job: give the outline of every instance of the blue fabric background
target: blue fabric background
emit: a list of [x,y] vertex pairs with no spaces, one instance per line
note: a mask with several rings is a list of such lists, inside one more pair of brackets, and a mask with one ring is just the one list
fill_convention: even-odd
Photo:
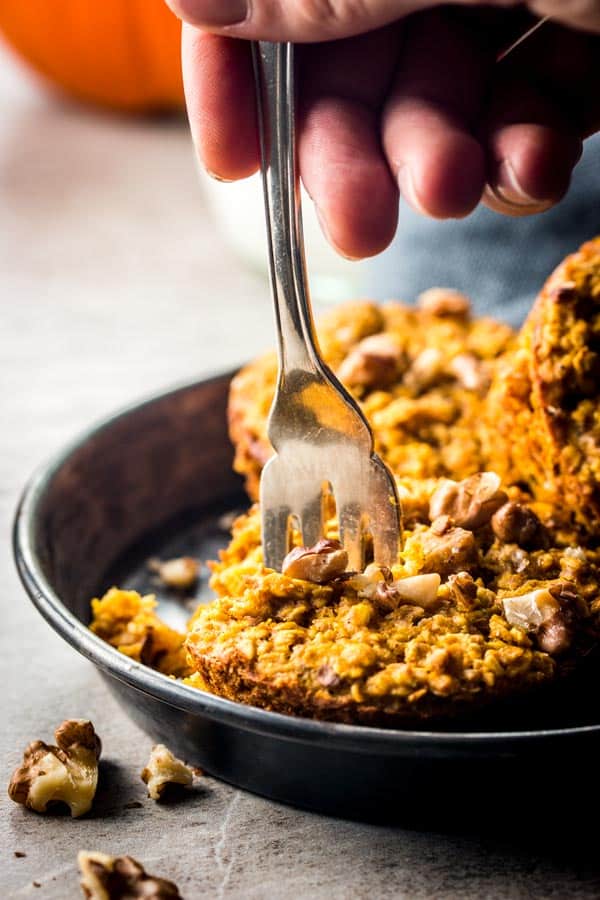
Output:
[[491,314],[516,326],[520,324],[545,278],[560,260],[586,240],[600,233],[600,134],[586,142],[584,155],[576,169],[569,193],[559,205],[546,213],[521,219],[507,218],[482,207],[466,219],[441,222],[425,219],[402,204],[398,231],[391,247],[370,263],[367,275],[367,295],[381,300],[395,298],[412,303],[419,292],[433,286],[448,286],[462,290],[470,296],[477,314]]

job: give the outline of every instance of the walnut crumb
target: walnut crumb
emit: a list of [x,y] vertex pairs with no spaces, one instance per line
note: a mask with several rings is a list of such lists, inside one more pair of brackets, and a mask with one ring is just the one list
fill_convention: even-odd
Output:
[[459,291],[447,288],[433,287],[420,294],[417,299],[417,305],[424,312],[436,316],[445,316],[466,317],[470,314],[471,303],[468,297]]
[[180,557],[163,561],[155,559],[148,560],[148,568],[157,574],[162,583],[167,587],[177,590],[185,590],[193,588],[199,577],[201,566],[198,560],[191,557]]
[[459,482],[444,478],[431,497],[429,510],[430,520],[434,523],[440,516],[449,515],[456,526],[470,530],[474,530],[488,523],[494,513],[507,502],[507,495],[500,488],[501,479],[495,472],[482,472],[471,476]]
[[176,786],[190,786],[193,782],[194,773],[190,767],[174,756],[170,750],[163,744],[157,744],[152,749],[148,763],[141,773],[142,780],[147,784],[149,798],[159,800],[165,796],[166,792]]
[[471,353],[461,353],[454,357],[450,364],[450,369],[462,386],[467,390],[484,395],[490,386],[491,380],[489,371],[485,363],[480,359]]
[[104,853],[81,850],[78,855],[78,864],[81,874],[81,887],[86,900],[183,900],[176,885],[172,882],[146,873],[142,865],[130,856],[110,856]]
[[88,812],[92,805],[98,781],[98,762],[101,751],[101,743],[91,722],[84,720],[65,720],[55,732],[56,747],[39,740],[32,742],[25,750],[22,763],[14,772],[7,791],[13,801],[40,813],[46,813],[54,806],[61,804],[68,806],[73,817],[78,817]]
[[511,501],[500,507],[492,516],[491,523],[494,534],[499,540],[505,543],[515,543],[525,548],[532,547],[538,543],[543,534],[543,527],[537,515],[528,507],[519,503]]
[[436,573],[442,576],[446,576],[476,567],[478,563],[478,550],[475,538],[472,532],[458,527],[452,527],[441,535],[436,534],[430,530],[421,536],[420,541],[424,558],[421,568],[421,573]]
[[401,347],[394,340],[389,334],[379,333],[365,338],[355,347],[351,351],[342,363],[338,371],[339,378],[346,384],[350,386],[376,387],[383,388],[388,386],[396,380],[406,368],[407,358]]
[[378,587],[374,598],[385,608],[394,609],[401,605],[414,605],[429,611],[436,609],[439,605],[437,594],[441,582],[440,575],[436,573],[429,573],[406,577],[387,583],[381,583]]
[[516,625],[527,631],[534,632],[540,649],[554,656],[567,650],[572,643],[574,622],[581,611],[578,596],[568,584],[560,582],[552,586],[535,590],[518,596],[504,597],[502,601],[505,617],[510,625]]
[[282,573],[291,578],[322,584],[331,581],[345,572],[348,564],[348,555],[339,541],[323,539],[319,541],[312,547],[297,547],[290,551],[285,558],[282,565]]

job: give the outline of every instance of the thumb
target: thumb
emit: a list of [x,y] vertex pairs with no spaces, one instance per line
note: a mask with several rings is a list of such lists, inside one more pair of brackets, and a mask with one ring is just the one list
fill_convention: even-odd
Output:
[[[182,19],[192,25],[229,36],[255,40],[306,42],[326,41],[351,36],[378,28],[412,13],[438,5],[437,0],[167,0],[172,10]],[[475,0],[454,0],[463,5],[475,5]],[[517,5],[517,0],[503,0],[502,5]]]

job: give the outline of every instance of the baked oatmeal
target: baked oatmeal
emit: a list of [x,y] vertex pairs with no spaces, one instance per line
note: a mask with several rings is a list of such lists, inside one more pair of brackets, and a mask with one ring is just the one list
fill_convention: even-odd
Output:
[[[380,305],[367,301],[342,304],[323,317],[318,324],[319,341],[323,357],[360,404],[372,428],[377,452],[396,475],[416,478],[447,476],[461,478],[484,469],[478,426],[485,397],[499,356],[513,346],[514,335],[510,327],[488,318],[471,318],[469,299],[453,290],[435,288],[422,294],[416,308],[397,303]],[[247,490],[252,499],[257,499],[260,472],[272,452],[266,433],[266,422],[273,395],[277,369],[275,354],[268,354],[242,369],[232,382],[229,409],[230,434],[236,450],[234,468],[246,477]]]
[[[92,628],[120,650],[190,684],[227,698],[290,714],[338,721],[391,725],[461,715],[505,697],[523,695],[568,673],[597,644],[600,621],[600,553],[598,547],[600,429],[595,379],[600,372],[600,242],[597,238],[567,260],[547,282],[518,338],[508,327],[487,319],[471,319],[468,300],[460,293],[436,288],[421,295],[417,309],[393,303],[380,306],[364,301],[343,306],[326,316],[318,333],[325,358],[360,403],[374,431],[376,449],[395,473],[404,516],[404,544],[395,565],[386,570],[371,562],[363,572],[351,572],[332,515],[324,539],[313,547],[293,547],[280,573],[264,568],[257,505],[234,523],[231,544],[211,566],[215,601],[197,608],[185,635],[161,625],[150,598],[115,590],[94,603]],[[245,474],[250,495],[256,497],[261,469],[270,454],[265,425],[276,376],[275,356],[268,355],[244,368],[233,381],[229,413],[237,470]]]
[[482,432],[486,459],[507,480],[526,484],[535,497],[570,515],[573,524],[578,525],[583,539],[590,535],[597,539],[600,510],[600,405],[598,401],[600,381],[600,238],[595,238],[565,260],[549,278],[536,301],[520,333],[516,347],[502,359],[486,402],[486,426]]
[[[397,564],[387,571],[372,564],[362,573],[345,573],[334,519],[329,522],[326,546],[311,548],[304,570],[298,567],[298,552],[281,574],[263,567],[259,517],[257,506],[234,525],[232,542],[213,569],[212,586],[218,599],[198,609],[190,624],[186,646],[198,677],[191,682],[228,698],[287,713],[340,721],[384,724],[457,714],[507,694],[522,693],[571,669],[578,655],[589,650],[598,628],[598,553],[581,547],[552,547],[552,537],[531,506],[519,499],[511,499],[499,488],[499,479],[489,472],[481,495],[481,473],[455,485],[455,503],[445,504],[451,513],[438,514],[441,493],[447,495],[448,482],[422,484],[422,505],[430,514],[412,522]],[[336,552],[340,556],[328,577],[315,578],[314,556]]]

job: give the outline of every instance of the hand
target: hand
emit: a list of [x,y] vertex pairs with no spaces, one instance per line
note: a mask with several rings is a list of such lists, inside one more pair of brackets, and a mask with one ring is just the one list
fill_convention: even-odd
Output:
[[[464,217],[481,202],[508,215],[525,215],[549,209],[565,194],[584,139],[600,128],[600,37],[590,32],[600,32],[600,0],[534,0],[526,4],[503,0],[491,4],[465,0],[450,7],[426,0],[246,0],[169,0],[171,8],[187,22],[183,31],[183,62],[188,110],[195,143],[205,167],[216,177],[231,181],[251,175],[259,166],[250,48],[244,39],[299,41],[299,161],[302,180],[317,209],[325,233],[340,253],[355,259],[375,254],[387,246],[396,229],[399,195],[418,211],[439,219]],[[536,20],[531,14],[554,17],[500,64],[496,56]]]

